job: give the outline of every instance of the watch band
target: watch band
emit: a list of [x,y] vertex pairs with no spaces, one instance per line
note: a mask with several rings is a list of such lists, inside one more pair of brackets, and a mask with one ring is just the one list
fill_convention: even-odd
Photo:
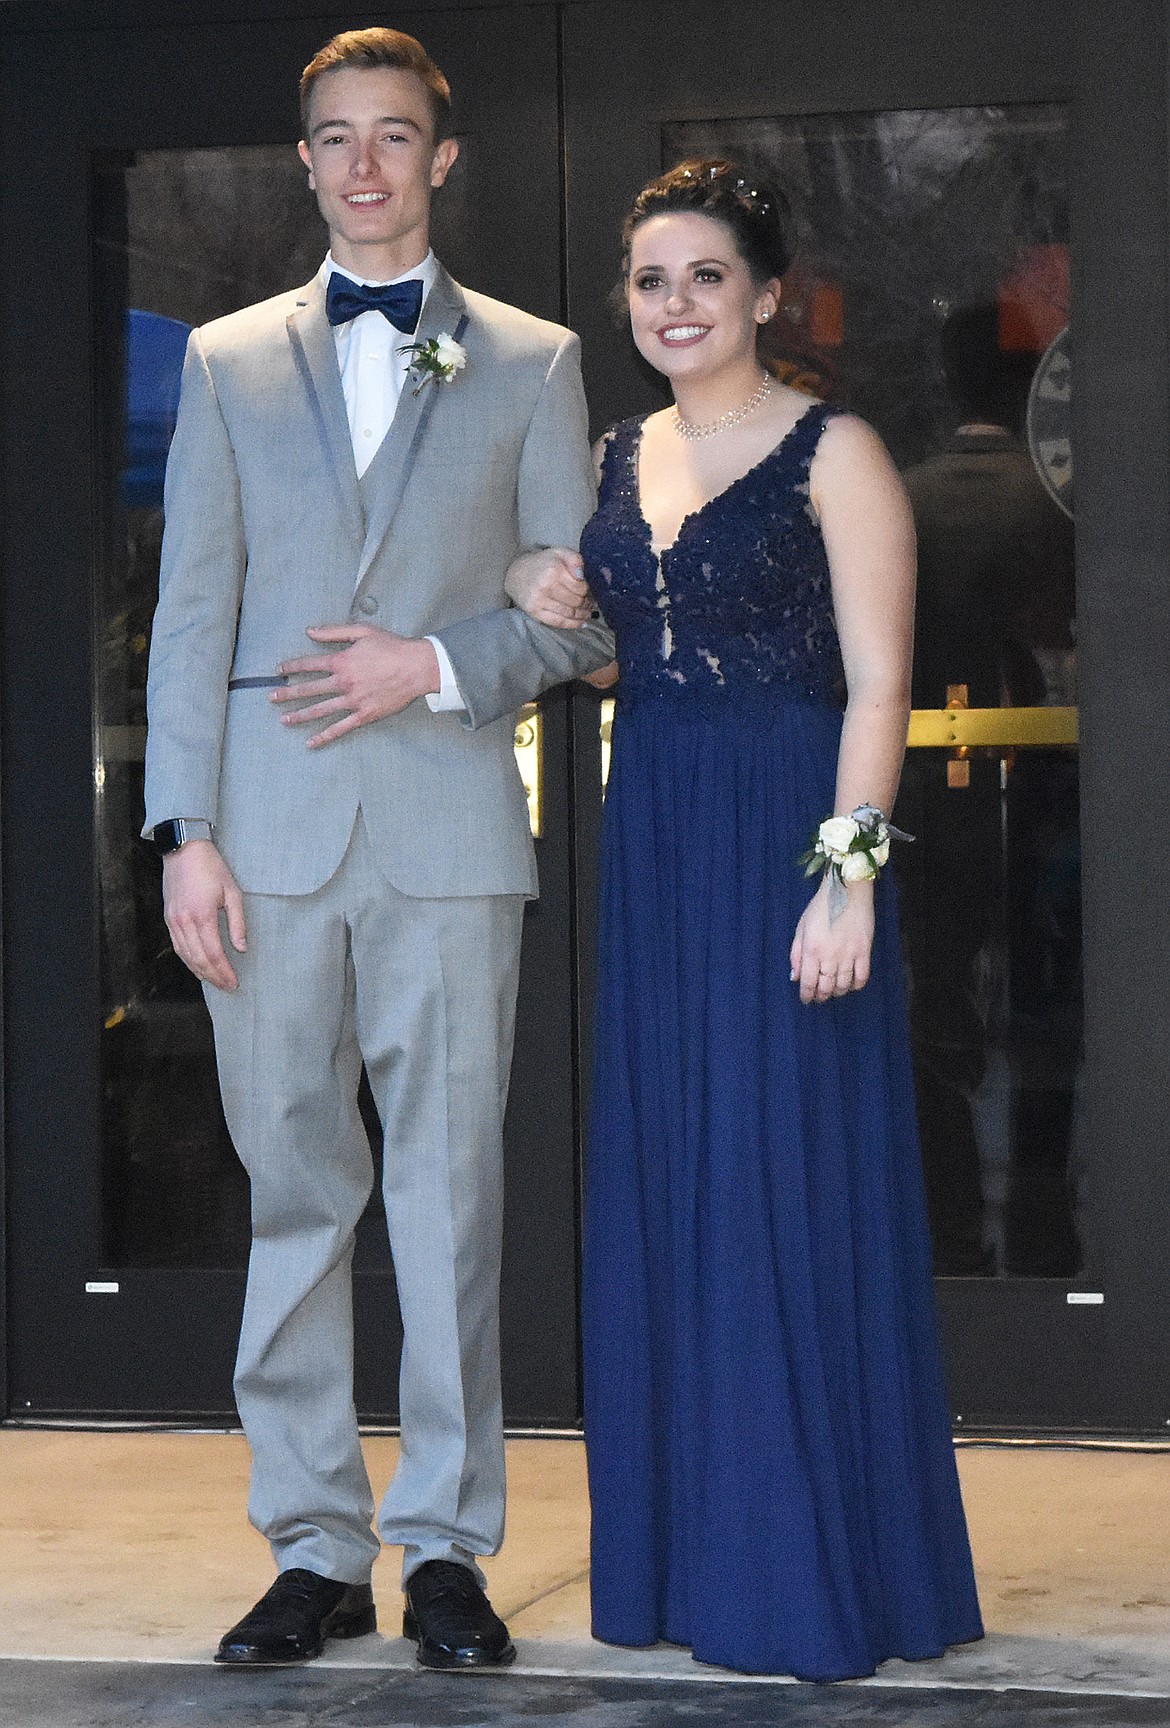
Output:
[[211,839],[212,825],[207,819],[196,819],[178,818],[156,824],[151,831],[151,839],[160,856],[164,857],[177,850],[188,841],[198,839]]

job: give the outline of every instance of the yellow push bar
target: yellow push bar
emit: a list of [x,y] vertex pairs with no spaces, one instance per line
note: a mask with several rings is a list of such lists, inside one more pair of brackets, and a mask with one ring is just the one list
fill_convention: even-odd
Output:
[[1078,709],[1070,706],[1040,707],[951,708],[936,710],[914,710],[911,714],[907,741],[910,748],[1017,748],[1051,746],[1075,746],[1078,741]]

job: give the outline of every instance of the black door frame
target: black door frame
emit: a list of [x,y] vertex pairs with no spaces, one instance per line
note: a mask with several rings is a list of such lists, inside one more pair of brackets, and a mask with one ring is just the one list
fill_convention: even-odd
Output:
[[[1164,1181],[1170,1003],[1162,986],[1170,938],[1158,861],[1168,852],[1170,797],[1157,744],[1170,660],[1170,364],[1168,360],[1166,10],[1154,0],[1133,0],[1103,28],[1090,0],[1042,0],[1023,10],[1010,0],[904,0],[882,7],[832,0],[797,10],[753,0],[721,11],[686,0],[667,7],[571,1],[551,7],[562,44],[568,317],[584,338],[589,394],[598,425],[648,404],[615,339],[601,290],[625,200],[658,164],[659,123],[687,116],[1063,101],[1071,106],[1074,157],[1073,250],[1077,340],[1078,602],[1081,638],[1087,1098],[1096,1263],[1108,1270],[1104,1307],[1069,1310],[1064,1285],[947,1281],[941,1292],[956,1412],[972,1427],[1164,1433],[1170,1422],[1170,1366],[1164,1269],[1170,1249],[1170,1185]],[[41,972],[70,967],[88,940],[91,887],[71,906],[56,891],[54,860],[92,820],[89,778],[79,771],[82,718],[39,712],[40,757],[6,764],[4,856],[11,879],[21,872],[15,912],[39,940],[6,942],[6,1106],[19,1118],[27,1088],[52,1101],[62,1048],[85,1049],[91,993],[57,994],[52,1020],[30,1025],[20,1007]],[[41,701],[37,666],[50,656],[68,686],[88,692],[90,623],[83,598],[53,579],[89,556],[84,525],[53,522],[52,559],[24,561],[35,537],[22,526],[27,474],[54,472],[79,485],[91,466],[86,415],[62,429],[24,411],[45,387],[10,343],[3,376],[5,424],[20,429],[21,459],[5,471],[4,511],[18,554],[9,560],[4,724],[7,737]],[[6,47],[7,197],[32,201],[42,138],[18,135],[26,82],[55,43],[76,62],[105,28],[141,29],[133,50],[144,66],[168,33],[177,51],[201,25],[247,18],[259,51],[264,20],[305,20],[319,8],[294,0],[110,1],[96,22],[92,5],[6,5],[0,24]],[[583,942],[571,957],[587,1026],[587,952],[597,756],[594,699],[575,694],[560,728],[580,792],[574,812]],[[441,12],[493,11],[489,0],[417,0],[397,21],[434,40]],[[258,51],[246,81],[228,73],[215,101],[245,103],[259,81],[286,77],[278,59]],[[92,1114],[62,1105],[40,1132],[74,1142],[93,1132]],[[46,1220],[68,1203],[68,1170],[46,1171],[37,1201]],[[42,763],[72,764],[45,795]],[[66,282],[66,299],[84,317],[84,292]],[[982,1392],[993,1366],[1003,1388],[994,1400]],[[6,292],[21,290],[11,248]],[[55,118],[67,134],[77,115],[59,108]],[[315,42],[332,26],[318,18],[308,29]],[[52,233],[43,259],[53,277]]]

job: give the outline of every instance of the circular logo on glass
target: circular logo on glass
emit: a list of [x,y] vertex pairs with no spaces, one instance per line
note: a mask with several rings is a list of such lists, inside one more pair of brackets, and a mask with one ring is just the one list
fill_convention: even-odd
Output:
[[1041,357],[1031,384],[1027,412],[1027,440],[1032,460],[1047,491],[1057,504],[1069,517],[1073,517],[1073,469],[1071,431],[1071,344],[1070,327],[1066,325]]

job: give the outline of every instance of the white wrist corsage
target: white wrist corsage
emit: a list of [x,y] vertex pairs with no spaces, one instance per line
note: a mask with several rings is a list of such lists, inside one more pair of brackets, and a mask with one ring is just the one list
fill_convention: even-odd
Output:
[[406,351],[413,355],[408,367],[408,376],[416,380],[412,394],[417,395],[430,380],[449,384],[465,366],[467,358],[465,349],[449,333],[443,333],[409,346]]
[[810,847],[796,860],[809,878],[824,868],[827,874],[829,921],[836,918],[847,904],[847,884],[875,879],[888,859],[891,838],[910,842],[913,837],[889,823],[879,808],[868,805],[856,807],[850,816],[837,816],[824,820],[815,832]]

